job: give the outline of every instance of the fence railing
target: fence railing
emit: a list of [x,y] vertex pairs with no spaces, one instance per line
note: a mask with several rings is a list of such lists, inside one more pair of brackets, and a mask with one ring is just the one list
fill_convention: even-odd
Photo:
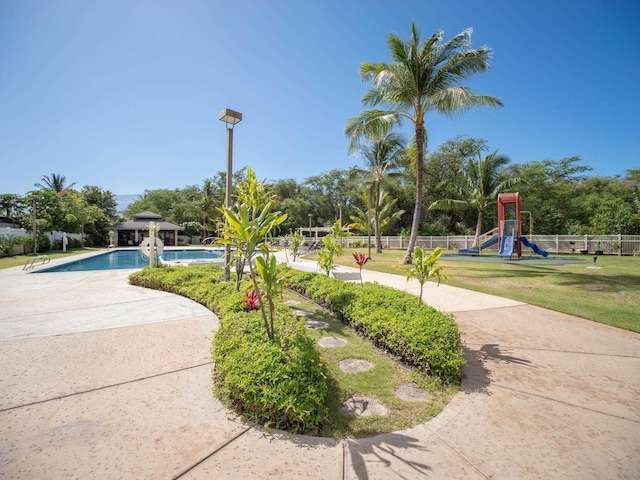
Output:
[[[538,247],[551,253],[575,254],[594,254],[599,251],[603,254],[628,255],[640,255],[640,236],[634,235],[535,235],[527,237],[530,242],[536,243]],[[474,243],[474,235],[463,235],[461,236],[417,236],[416,245],[429,249],[440,247],[444,250],[456,250],[470,248]],[[383,248],[408,248],[409,237],[393,236],[381,236]],[[345,239],[346,246],[367,246],[367,236],[350,236]],[[486,250],[498,251],[498,244]],[[370,241],[375,245],[373,236]]]

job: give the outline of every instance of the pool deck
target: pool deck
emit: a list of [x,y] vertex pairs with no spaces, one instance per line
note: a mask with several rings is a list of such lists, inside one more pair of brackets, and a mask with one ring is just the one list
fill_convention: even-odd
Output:
[[[447,407],[432,420],[409,429],[365,439],[340,440],[291,435],[245,424],[232,416],[211,394],[210,342],[219,320],[205,308],[182,297],[128,285],[129,270],[27,274],[18,267],[0,271],[0,478],[52,478],[147,479],[168,478],[263,479],[463,479],[565,478],[572,479],[637,479],[640,468],[640,335],[510,300],[451,287],[427,284],[424,297],[429,303],[454,314],[462,332],[467,360],[461,390]],[[416,293],[420,286],[399,276],[365,271],[364,279]]]

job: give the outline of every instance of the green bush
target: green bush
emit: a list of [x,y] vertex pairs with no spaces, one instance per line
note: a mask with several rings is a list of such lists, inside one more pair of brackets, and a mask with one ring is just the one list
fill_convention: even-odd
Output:
[[418,306],[414,295],[374,283],[367,283],[363,286],[347,283],[340,280],[313,273],[289,271],[287,279],[289,287],[306,296],[328,309],[378,346],[403,361],[428,374],[441,379],[444,384],[459,383],[462,368],[465,364],[458,328],[452,316],[425,305]]
[[15,238],[11,236],[7,235],[0,235],[0,257],[9,256],[14,256],[14,246],[17,242]]
[[314,340],[306,334],[303,321],[291,314],[290,307],[277,303],[275,314],[275,341],[269,340],[259,312],[255,310],[245,311],[242,306],[242,297],[245,289],[250,283],[247,279],[239,292],[235,291],[235,282],[223,282],[224,271],[219,267],[211,266],[182,267],[146,268],[131,275],[129,279],[131,284],[167,291],[185,296],[206,306],[219,316],[222,324],[215,334],[212,347],[214,392],[224,403],[246,418],[272,428],[284,429],[296,433],[317,434],[326,415],[326,402],[327,392],[326,371],[315,348]]

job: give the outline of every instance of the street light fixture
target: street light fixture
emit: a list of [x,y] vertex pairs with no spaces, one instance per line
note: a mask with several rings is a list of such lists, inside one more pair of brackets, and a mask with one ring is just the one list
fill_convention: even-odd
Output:
[[[242,114],[233,110],[227,108],[222,111],[219,116],[219,120],[225,122],[227,130],[227,155],[226,176],[225,207],[229,208],[231,205],[232,179],[233,138],[233,127],[242,120]],[[225,264],[224,281],[230,281],[230,266],[231,258],[230,245],[226,244],[225,247]]]
[[368,209],[367,210],[367,221],[368,243],[368,255],[371,259],[371,188],[375,182],[370,181],[366,182],[367,196]]

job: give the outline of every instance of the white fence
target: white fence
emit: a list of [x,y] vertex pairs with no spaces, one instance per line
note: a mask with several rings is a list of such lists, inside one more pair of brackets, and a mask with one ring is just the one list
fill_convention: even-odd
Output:
[[[4,235],[12,237],[33,237],[33,231],[20,228],[3,227],[5,228],[0,228],[0,235]],[[48,236],[51,243],[55,242],[57,240],[62,240],[64,232],[48,232],[43,234]],[[68,233],[66,237],[71,238],[81,241],[82,234],[74,234]]]
[[[526,237],[538,246],[538,247],[551,253],[573,253],[592,254],[598,251],[604,254],[627,255],[640,254],[640,236],[630,235],[534,235],[533,239]],[[418,236],[416,245],[430,249],[440,247],[444,250],[456,250],[469,248],[473,245],[474,235],[465,235],[461,236]],[[407,248],[409,237],[391,236],[381,236],[383,248]],[[367,245],[368,236],[351,236],[346,238],[347,246]],[[486,250],[498,250],[497,244]],[[375,246],[375,239],[372,234],[371,239],[371,244]]]

